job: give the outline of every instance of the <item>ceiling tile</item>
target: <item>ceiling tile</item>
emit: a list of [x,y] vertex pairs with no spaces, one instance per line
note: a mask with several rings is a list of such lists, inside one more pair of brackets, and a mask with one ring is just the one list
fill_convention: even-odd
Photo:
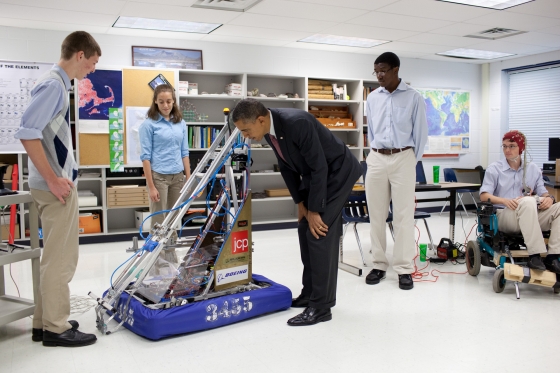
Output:
[[483,25],[493,27],[502,27],[525,31],[530,31],[560,25],[560,19],[544,17],[508,12],[500,12],[497,13],[476,18],[465,21],[465,23]]
[[237,37],[267,39],[290,41],[293,42],[311,35],[311,33],[293,31],[269,29],[265,28],[250,27],[233,25],[225,25],[212,32],[212,35],[227,35]]
[[67,11],[89,12],[93,13],[114,15],[118,15],[120,11],[127,2],[124,0],[97,0],[92,8],[92,2],[88,0],[45,0],[41,1],[33,0],[0,0],[0,3],[24,6],[29,6],[38,8],[55,9]]
[[145,3],[161,5],[170,5],[188,7],[192,6],[197,0],[134,0],[128,2],[134,2]]
[[381,48],[385,51],[394,51],[398,56],[398,51],[412,52],[419,53],[435,53],[440,52],[446,50],[453,49],[456,47],[448,46],[442,46],[426,44],[416,43],[411,43],[399,41],[394,42],[376,47],[374,48]]
[[0,14],[5,18],[11,18],[25,20],[43,21],[48,20],[48,22],[58,22],[66,24],[71,23],[78,25],[89,25],[103,27],[108,27],[112,25],[117,16],[101,14],[81,12],[49,9],[8,4],[0,4]]
[[299,18],[283,17],[249,13],[243,13],[238,17],[227,23],[231,25],[249,26],[274,29],[299,31],[317,33],[332,27],[332,22],[313,20],[307,20],[304,22]]
[[464,47],[472,45],[479,44],[485,40],[469,38],[459,36],[447,35],[428,33],[422,33],[400,40],[404,42],[429,44],[438,45],[455,46],[460,47]]
[[[345,0],[343,5],[347,8],[361,9],[368,10],[374,10],[379,8],[396,2],[401,0],[374,0],[376,1],[368,0]],[[341,0],[299,0],[299,2],[305,3],[309,3],[325,5],[334,6],[341,6]]]
[[[199,40],[205,36],[208,36],[205,34],[201,34],[178,32],[161,31],[147,30],[138,29],[118,28],[110,28],[107,30],[107,34],[116,35],[121,35],[138,37],[153,38],[158,38],[158,46],[167,46],[165,45],[160,45],[162,40],[169,39],[176,40],[174,39],[189,40]],[[146,39],[146,46],[149,46],[150,40]],[[170,44],[168,47],[172,47]]]
[[347,23],[337,25],[327,32],[326,33],[343,36],[367,38],[379,40],[385,40],[390,41],[402,39],[417,34],[413,31],[409,31],[366,26]]
[[513,43],[508,41],[500,40],[494,40],[492,41],[484,41],[483,43],[476,45],[475,49],[507,53],[522,54],[527,54],[542,53],[547,52],[551,50],[551,48],[546,47],[527,44]]
[[486,26],[481,25],[462,23],[456,23],[451,25],[436,29],[430,31],[430,33],[435,34],[449,35],[460,36],[465,36],[473,33],[477,33],[491,28]]
[[187,7],[146,3],[128,2],[121,12],[122,16],[178,20],[185,21],[209,23],[219,23],[224,24],[240,16],[240,12],[213,10]]
[[560,35],[560,26],[554,26],[556,27],[551,27],[538,30],[540,31],[538,32],[545,33],[559,35]]
[[511,8],[506,10],[508,12],[526,14],[539,16],[556,18],[560,18],[560,1],[556,0],[537,0],[528,3],[517,6]]
[[433,0],[402,0],[398,2],[376,10],[379,12],[392,13],[396,14],[427,18],[437,19],[460,22],[477,17],[494,14],[495,10],[487,9],[476,7],[437,1]]
[[262,14],[308,19],[338,22],[344,22],[367,13],[367,10],[353,9],[348,8],[306,3],[294,1],[275,0],[273,1],[263,1],[248,10],[249,13]]
[[536,32],[531,32],[523,34],[515,35],[502,40],[509,42],[516,43],[529,44],[539,46],[549,47],[554,48],[560,48],[560,37],[557,35],[548,34]]
[[389,13],[375,12],[371,12],[364,15],[353,19],[349,22],[356,24],[384,28],[424,32],[439,28],[453,24],[453,22],[449,21],[400,15]]
[[0,25],[5,26],[23,28],[46,30],[71,31],[82,30],[91,33],[104,33],[107,31],[108,27],[99,26],[76,23],[70,23],[72,22],[65,23],[54,21],[54,22],[28,19],[8,18],[0,18]]
[[208,34],[210,35],[205,35],[200,39],[203,41],[218,42],[232,44],[249,44],[258,45],[279,46],[283,46],[287,44],[287,41],[278,40],[274,40],[263,38],[255,38],[239,37],[223,35]]

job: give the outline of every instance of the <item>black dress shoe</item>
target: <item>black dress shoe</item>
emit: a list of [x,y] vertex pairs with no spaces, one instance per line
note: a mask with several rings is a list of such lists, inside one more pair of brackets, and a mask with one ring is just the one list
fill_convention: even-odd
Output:
[[557,258],[550,260],[549,261],[547,257],[544,261],[544,264],[547,270],[548,270],[555,273],[560,274],[560,263],[559,259],[555,259]]
[[308,306],[302,313],[288,320],[288,325],[293,326],[306,326],[328,321],[332,319],[332,314],[330,308],[320,309],[313,308]]
[[398,275],[399,279],[399,288],[405,290],[409,290],[413,288],[413,280],[411,275],[409,274],[401,274],[403,275]]
[[527,263],[527,267],[531,268],[532,269],[544,271],[546,268],[540,255],[536,255],[531,257]]
[[303,308],[308,307],[309,302],[309,298],[308,297],[303,295],[299,295],[297,298],[293,298],[292,300],[291,307],[296,308]]
[[377,284],[383,279],[385,279],[386,275],[386,271],[383,271],[378,269],[374,269],[370,271],[370,272],[366,277],[365,283],[370,285]]
[[44,331],[43,336],[43,346],[52,347],[60,346],[63,347],[78,347],[90,345],[96,342],[97,338],[94,334],[89,334],[83,333],[77,330],[69,329],[62,333],[58,334],[47,331]]
[[[36,328],[32,328],[32,340],[35,342],[42,342],[43,340],[43,329]],[[71,325],[73,330],[77,330],[79,327],[79,323],[75,320],[68,320],[68,321]]]

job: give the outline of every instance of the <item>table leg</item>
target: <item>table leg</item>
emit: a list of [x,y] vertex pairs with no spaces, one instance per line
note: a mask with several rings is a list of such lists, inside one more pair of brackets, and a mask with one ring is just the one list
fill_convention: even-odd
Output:
[[[39,245],[38,228],[38,222],[39,218],[37,209],[33,201],[29,205],[29,212],[30,234],[30,245],[32,250],[41,250]],[[39,300],[40,292],[40,257],[31,259],[34,301]]]
[[453,190],[449,190],[450,194],[450,205],[449,226],[449,238],[453,243],[454,241],[455,227],[455,223],[456,201],[456,190],[452,189]]

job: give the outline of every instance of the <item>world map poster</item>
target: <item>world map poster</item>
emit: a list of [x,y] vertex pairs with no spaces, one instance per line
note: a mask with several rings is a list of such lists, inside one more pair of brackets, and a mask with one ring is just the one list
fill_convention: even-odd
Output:
[[450,154],[465,153],[469,152],[470,138],[470,92],[464,91],[439,90],[435,89],[416,89],[423,96],[426,106],[426,113],[428,125],[428,142],[425,151],[428,154]]
[[109,133],[109,108],[122,108],[122,71],[118,70],[96,70],[95,72],[87,75],[84,79],[80,80],[78,84],[79,104],[79,132],[84,133]]

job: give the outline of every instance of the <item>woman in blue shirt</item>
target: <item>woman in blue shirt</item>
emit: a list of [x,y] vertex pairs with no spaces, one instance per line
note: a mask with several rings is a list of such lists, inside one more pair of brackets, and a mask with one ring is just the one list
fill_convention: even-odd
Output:
[[[190,176],[190,170],[187,128],[177,104],[174,89],[169,85],[163,84],[156,87],[154,91],[153,100],[146,119],[140,127],[139,131],[141,146],[141,158],[150,199],[150,213],[171,209],[179,197],[182,188],[185,182]],[[151,226],[164,221],[163,213],[151,217]]]

